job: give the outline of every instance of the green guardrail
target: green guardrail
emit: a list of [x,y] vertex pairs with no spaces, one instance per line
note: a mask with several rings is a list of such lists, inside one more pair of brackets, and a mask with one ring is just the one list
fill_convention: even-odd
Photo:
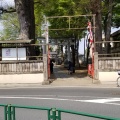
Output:
[[4,111],[4,120],[17,120],[16,115],[16,108],[31,109],[38,110],[42,110],[47,111],[47,114],[48,120],[62,120],[61,117],[62,116],[61,113],[66,113],[78,115],[82,116],[86,116],[89,117],[102,119],[107,120],[120,120],[120,118],[114,118],[112,117],[99,115],[86,113],[84,112],[80,112],[69,110],[60,109],[52,108],[41,107],[29,106],[23,106],[15,105],[7,104],[9,105],[1,104],[0,103],[0,107],[3,107]]

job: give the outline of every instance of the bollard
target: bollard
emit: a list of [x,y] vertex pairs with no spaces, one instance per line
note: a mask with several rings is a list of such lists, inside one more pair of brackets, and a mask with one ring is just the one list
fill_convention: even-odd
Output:
[[5,106],[4,109],[4,120],[7,120],[7,106]]
[[12,107],[12,110],[13,120],[15,120],[15,107]]
[[52,110],[52,116],[53,120],[56,120],[56,109],[54,107]]
[[58,113],[57,120],[61,120],[61,112],[59,110]]
[[8,105],[8,120],[12,120],[11,115],[11,105]]

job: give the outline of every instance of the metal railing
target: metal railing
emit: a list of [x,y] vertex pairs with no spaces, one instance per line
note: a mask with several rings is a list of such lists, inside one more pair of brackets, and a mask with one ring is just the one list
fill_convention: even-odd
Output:
[[[103,119],[108,120],[120,120],[120,118],[114,118],[112,117],[99,115],[86,113],[84,112],[78,112],[70,110],[59,109],[53,108],[42,107],[28,106],[13,105],[9,104],[7,105],[3,104],[0,104],[0,107],[2,107],[4,112],[4,116],[0,117],[4,119],[2,120],[17,120],[18,118],[16,116],[16,109],[25,109],[32,110],[30,109],[35,110],[46,111],[47,113],[47,118],[45,119],[50,120],[62,120],[61,116],[63,115],[60,113],[65,113],[77,115],[82,116],[91,117],[92,119],[95,118]],[[20,113],[19,117],[22,117]],[[33,111],[32,114],[34,114]],[[26,114],[25,111],[24,113]],[[21,120],[23,120],[22,118]],[[27,120],[26,118],[25,120]],[[30,114],[29,115],[30,117]]]

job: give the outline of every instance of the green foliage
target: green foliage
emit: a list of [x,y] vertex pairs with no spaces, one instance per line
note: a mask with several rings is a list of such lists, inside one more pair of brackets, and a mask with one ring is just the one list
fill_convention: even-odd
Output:
[[[35,15],[36,31],[36,37],[40,37],[41,35],[41,24],[43,23],[44,19],[43,20],[43,15],[50,16],[68,16],[84,14],[91,14],[94,9],[97,9],[97,4],[92,4],[96,1],[94,0],[34,0],[34,11]],[[2,15],[2,19],[4,20],[3,25],[4,25],[4,29],[5,30],[1,31],[2,38],[0,39],[16,39],[18,36],[20,28],[19,27],[18,19],[16,13],[12,13],[8,14],[6,13]],[[81,37],[82,35],[83,30],[71,30],[67,29],[69,30],[51,31],[50,32],[50,36],[53,37]],[[120,25],[120,2],[119,0],[114,0],[113,13],[113,19],[111,25],[114,27],[119,27]],[[68,28],[69,26],[69,19],[67,18],[59,18],[55,19],[49,19],[51,26],[50,28],[58,29],[59,28]],[[70,20],[71,22],[70,27],[74,28],[77,27],[77,28],[84,27],[84,28],[87,27],[87,21],[93,19],[90,17],[75,17]],[[106,16],[108,13],[109,12],[107,4],[108,0],[102,0],[102,17],[104,22],[103,23],[103,27],[106,23]]]
[[36,37],[39,37],[41,34],[41,24],[43,20],[43,18],[42,18],[44,13],[45,7],[43,6],[46,6],[46,1],[44,0],[45,1],[41,0],[34,0],[34,9],[35,19],[35,23],[36,27],[35,25],[36,31]]
[[114,4],[113,15],[113,24],[112,22],[113,27],[120,27],[120,1],[116,1],[115,6]]
[[[120,21],[119,23],[120,19],[120,1],[118,0],[114,0],[112,5],[113,7],[112,17],[112,21],[111,26],[114,27],[120,27]],[[102,16],[104,23],[103,21],[103,26],[105,26],[107,22],[107,18],[106,17],[109,12],[108,6],[109,2],[110,1],[106,0],[102,2]]]
[[1,33],[1,38],[0,39],[3,40],[11,40],[9,39],[15,40],[18,36],[20,28],[19,25],[17,15],[16,13],[9,13],[11,14],[7,13],[5,14],[3,14],[2,17],[3,22],[1,23],[3,23],[3,27],[4,27],[3,31],[1,31],[0,35]]
[[[69,22],[69,18],[65,17],[63,18],[61,18],[49,19],[50,25],[51,23],[50,29],[63,29],[61,30],[51,31],[50,32],[50,37],[64,37],[62,38],[67,37],[73,37],[71,38],[81,36],[83,30],[71,30],[66,28],[69,28],[69,24],[71,28],[75,28],[86,27],[87,25],[87,19],[84,17],[79,17],[71,18],[70,21],[70,25]],[[83,10],[84,11],[81,6],[82,6],[82,5],[81,1],[73,0],[50,0],[49,2],[46,0],[47,1],[46,3],[47,9],[46,6],[44,10],[44,7],[41,12],[45,13],[44,14],[44,15],[49,16],[70,16],[83,14]],[[87,3],[83,1],[84,6]],[[68,30],[63,30],[64,29],[62,28],[64,28]]]

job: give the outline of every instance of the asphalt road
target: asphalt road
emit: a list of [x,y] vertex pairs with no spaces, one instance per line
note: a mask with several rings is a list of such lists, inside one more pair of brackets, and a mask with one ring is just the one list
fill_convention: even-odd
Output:
[[[46,88],[25,88],[5,89],[0,89],[0,104],[12,104],[26,106],[36,106],[45,107],[56,108],[60,108],[68,110],[72,110],[76,111],[85,112],[92,114],[99,114],[104,116],[108,116],[120,118],[120,88],[96,88],[70,87],[71,88],[67,87],[61,88],[63,87],[56,88],[58,87],[53,87],[49,88],[45,87]],[[17,108],[16,117],[17,118],[16,120],[41,120],[45,120],[47,119],[47,115],[46,111],[39,111],[35,110],[21,109]],[[80,116],[65,114],[63,112],[62,116],[62,120],[96,120],[98,119]],[[1,114],[0,113],[0,120],[4,119],[3,118],[3,115]],[[1,113],[2,113],[3,113],[3,109],[1,107],[0,109]]]

